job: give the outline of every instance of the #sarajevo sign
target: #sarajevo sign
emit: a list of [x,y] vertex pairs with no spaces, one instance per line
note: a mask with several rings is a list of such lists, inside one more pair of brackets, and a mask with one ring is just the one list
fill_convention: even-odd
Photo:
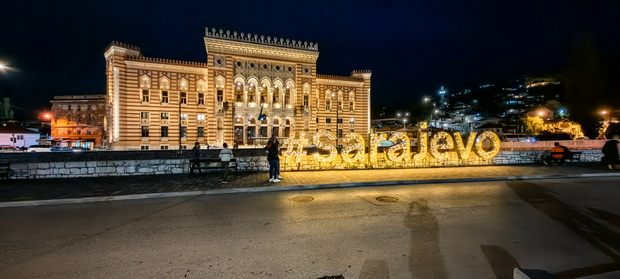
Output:
[[[390,141],[396,143],[388,148],[385,157],[389,160],[395,162],[426,159],[430,157],[439,160],[459,159],[464,162],[474,156],[487,160],[496,156],[500,149],[500,140],[496,133],[488,131],[480,133],[470,132],[465,139],[458,132],[450,133],[444,131],[436,132],[431,136],[427,133],[420,133],[418,140],[418,153],[410,153],[410,140],[406,134],[401,132],[392,133],[388,136],[384,134],[369,134],[369,155],[365,155],[365,140],[360,134],[354,133],[349,134],[343,139],[344,145],[339,154],[335,146],[326,143],[322,139],[332,142],[336,140],[335,134],[325,131],[319,131],[313,135],[312,142],[317,148],[327,151],[329,155],[322,155],[317,152],[310,155],[320,162],[330,162],[335,160],[338,156],[347,163],[366,162],[376,164],[378,157],[378,148],[381,141]],[[283,142],[287,147],[283,154],[286,158],[292,158],[299,163],[306,153],[303,148],[308,142],[304,133],[300,131],[298,139],[295,132]],[[423,130],[427,128],[427,123],[422,122],[419,127]]]

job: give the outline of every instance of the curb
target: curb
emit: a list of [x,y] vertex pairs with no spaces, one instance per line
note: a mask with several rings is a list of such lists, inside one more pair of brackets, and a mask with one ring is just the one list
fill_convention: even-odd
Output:
[[94,197],[63,199],[35,200],[27,201],[0,202],[0,208],[35,206],[75,204],[94,202],[104,202],[145,199],[207,195],[227,194],[236,193],[249,193],[308,190],[345,188],[352,187],[395,186],[413,184],[417,185],[426,184],[438,184],[457,183],[480,182],[502,181],[525,180],[557,179],[568,178],[586,178],[609,177],[620,177],[620,173],[586,173],[582,174],[543,175],[529,176],[488,177],[474,178],[438,179],[412,180],[403,180],[381,181],[327,184],[316,184],[302,185],[243,188],[217,189],[198,191],[178,192],[154,193],[127,195]]

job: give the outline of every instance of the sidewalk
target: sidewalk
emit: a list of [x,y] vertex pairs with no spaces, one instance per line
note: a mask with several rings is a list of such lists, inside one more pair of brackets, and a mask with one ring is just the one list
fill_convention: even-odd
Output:
[[606,169],[598,163],[584,163],[564,166],[547,167],[538,165],[451,167],[400,169],[350,170],[320,171],[295,171],[281,173],[284,178],[280,183],[269,183],[267,172],[232,172],[230,183],[224,185],[220,180],[220,173],[210,173],[199,175],[178,174],[147,176],[132,176],[27,180],[0,180],[0,207],[26,206],[118,200],[225,193],[274,191],[350,187],[443,183],[532,179],[595,177],[616,176],[620,178],[620,171]]

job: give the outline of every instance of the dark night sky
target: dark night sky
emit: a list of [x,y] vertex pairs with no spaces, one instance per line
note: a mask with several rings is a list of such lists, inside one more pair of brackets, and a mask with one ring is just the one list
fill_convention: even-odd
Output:
[[440,0],[434,1],[394,0],[370,1],[121,1],[13,1],[3,4],[0,19],[0,60],[17,70],[0,74],[0,95],[12,97],[18,115],[32,118],[37,112],[50,107],[49,101],[54,95],[105,94],[105,65],[103,51],[112,40],[139,46],[145,56],[190,61],[206,61],[203,39],[205,27],[319,43],[318,73],[348,76],[351,70],[373,70],[373,106],[393,106],[399,108],[418,102],[422,96],[432,94],[442,85],[453,91],[490,82],[507,81],[537,74],[554,73],[564,68],[578,38],[586,36],[594,40],[601,52],[614,56],[620,55],[620,1],[611,0],[555,1]]

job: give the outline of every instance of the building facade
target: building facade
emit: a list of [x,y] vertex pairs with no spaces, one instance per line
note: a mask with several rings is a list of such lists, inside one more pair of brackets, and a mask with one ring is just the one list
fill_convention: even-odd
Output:
[[349,76],[334,76],[317,74],[318,45],[299,41],[211,29],[207,29],[204,39],[207,56],[207,62],[190,62],[144,57],[139,48],[120,43],[114,42],[105,50],[107,81],[107,109],[106,138],[110,148],[114,150],[157,149],[186,149],[197,141],[203,145],[220,146],[225,143],[248,147],[262,146],[266,139],[274,135],[281,138],[289,137],[294,132],[310,139],[314,133],[320,130],[327,130],[340,138],[351,132],[367,135],[370,129],[370,71],[355,71]]
[[96,147],[105,145],[104,132],[104,124],[106,120],[106,95],[69,95],[67,96],[56,96],[51,100],[52,106],[51,133],[53,143],[57,145],[63,145],[69,147],[82,147],[91,149]]

